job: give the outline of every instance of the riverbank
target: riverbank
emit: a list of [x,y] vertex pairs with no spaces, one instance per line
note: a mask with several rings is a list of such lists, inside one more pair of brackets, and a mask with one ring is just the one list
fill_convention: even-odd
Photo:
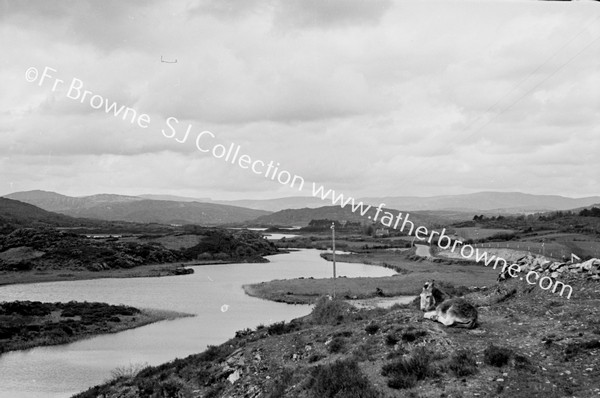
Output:
[[511,280],[465,295],[479,311],[479,325],[473,330],[449,328],[423,317],[423,313],[414,305],[395,305],[388,309],[360,310],[338,300],[322,299],[309,316],[285,322],[238,331],[234,338],[218,346],[211,346],[204,352],[154,367],[148,367],[117,378],[75,396],[81,398],[137,396],[170,393],[174,396],[230,397],[234,396],[309,397],[357,396],[375,398],[396,396],[445,397],[475,396],[484,397],[523,398],[536,396],[555,397],[571,396],[586,397],[597,396],[599,391],[597,381],[600,375],[597,358],[600,353],[599,328],[598,324],[600,289],[598,284],[573,275],[574,281],[570,281],[580,294],[570,300],[557,299],[539,289],[531,289],[520,281]]
[[[233,264],[244,262],[252,263],[267,262],[270,260],[263,258],[257,259],[253,259],[231,260],[232,261],[218,260],[197,260],[184,262],[143,265],[125,269],[109,269],[100,271],[80,270],[54,270],[50,269],[41,271],[0,271],[0,287],[4,285],[22,284],[65,281],[88,280],[108,278],[127,278],[160,277],[168,276],[185,275],[193,273],[193,269],[187,267],[196,266]],[[280,254],[284,254],[290,252],[282,250]]]
[[42,346],[65,344],[102,334],[114,333],[165,320],[170,320],[193,315],[171,311],[148,309],[139,309],[134,307],[101,303],[76,302],[60,303],[47,303],[26,301],[0,302],[0,354],[9,351],[22,350]]
[[[443,264],[425,260],[413,261],[413,252],[396,253],[383,250],[375,250],[369,253],[358,253],[343,255],[336,255],[336,262],[360,263],[374,265],[394,269],[398,274],[393,276],[374,278],[346,278],[339,274],[335,281],[335,290],[337,296],[348,299],[365,299],[377,297],[414,296],[419,294],[424,283],[432,279],[463,287],[481,287],[493,285],[496,281],[498,270],[478,264],[465,265],[461,264]],[[244,291],[251,296],[273,301],[291,304],[312,304],[319,296],[328,295],[333,295],[333,278],[314,279],[310,278],[295,278],[297,279],[280,280],[244,285]],[[320,256],[329,261],[333,260],[331,253],[324,253]]]
[[81,270],[67,270],[69,269],[55,270],[51,269],[38,271],[0,271],[0,286],[4,285],[36,283],[65,281],[88,280],[106,278],[123,278],[156,277],[182,275],[193,273],[193,269],[185,268],[189,266],[228,263],[215,261],[205,262],[194,261],[190,262],[167,264],[163,264],[141,265],[133,268],[121,269],[111,269],[99,271]]

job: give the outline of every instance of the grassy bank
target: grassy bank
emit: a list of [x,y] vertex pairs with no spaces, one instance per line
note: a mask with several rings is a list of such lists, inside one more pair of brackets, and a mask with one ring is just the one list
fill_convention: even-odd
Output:
[[[336,294],[341,297],[366,298],[381,296],[418,295],[424,283],[431,279],[442,281],[459,286],[490,286],[496,282],[498,271],[480,264],[469,264],[471,265],[437,263],[429,261],[414,261],[409,259],[410,253],[396,253],[380,250],[370,253],[346,255],[336,255],[336,262],[344,262],[363,263],[387,267],[395,270],[400,273],[391,277],[368,278],[352,278],[338,277],[335,281]],[[333,293],[333,278],[316,279],[298,278],[287,280],[277,280],[248,285],[244,285],[244,289],[247,294],[252,296],[279,302],[298,304],[312,303],[320,296]],[[324,254],[329,259],[331,255]]]
[[142,326],[152,323],[191,315],[170,311],[147,309],[138,309],[133,307],[120,305],[111,305],[103,303],[74,302],[64,303],[48,303],[25,301],[16,301],[0,303],[0,353],[10,351],[27,349],[40,346],[64,344],[91,337],[100,334],[113,333]]

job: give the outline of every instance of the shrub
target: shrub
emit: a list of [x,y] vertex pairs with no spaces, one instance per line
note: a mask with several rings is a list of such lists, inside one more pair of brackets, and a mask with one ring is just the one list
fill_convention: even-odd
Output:
[[343,322],[346,317],[351,313],[352,306],[339,299],[331,299],[325,296],[318,299],[311,314],[313,321],[318,324],[335,324]]
[[477,366],[476,361],[473,354],[468,351],[463,349],[456,352],[451,356],[449,361],[448,368],[453,372],[456,377],[461,377],[468,376],[474,374],[477,370]]
[[308,362],[311,363],[317,362],[322,359],[326,357],[325,355],[317,353],[314,354],[313,354],[308,358]]
[[277,335],[286,334],[291,332],[297,329],[297,324],[293,322],[287,323],[286,325],[285,321],[281,321],[281,322],[274,323],[268,326],[267,327],[267,333],[270,335]]
[[385,341],[388,346],[394,346],[399,340],[399,338],[394,334],[396,333],[388,333],[385,338]]
[[379,329],[379,325],[374,323],[371,323],[365,327],[365,331],[369,334],[371,335],[376,334]]
[[515,369],[522,370],[530,370],[532,369],[531,362],[526,356],[519,354],[515,354],[514,357],[514,365]]
[[122,378],[130,378],[134,377],[138,374],[144,369],[148,368],[148,363],[130,363],[130,364],[116,368],[111,371],[111,380],[116,380]]
[[422,337],[426,336],[427,332],[424,330],[408,330],[404,332],[403,332],[401,337],[404,342],[413,342]]
[[336,337],[335,336],[328,346],[328,351],[331,353],[337,353],[341,352],[345,350],[346,342],[344,338],[340,337]]
[[285,393],[288,386],[290,385],[293,378],[293,370],[288,368],[284,368],[275,379],[267,395],[266,394],[267,398],[282,398],[286,396]]
[[511,357],[512,351],[507,348],[497,346],[490,344],[484,351],[484,363],[493,366],[497,367],[501,367],[507,364]]
[[390,388],[399,389],[410,388],[416,385],[417,381],[422,380],[428,377],[432,377],[436,375],[435,369],[431,365],[433,354],[422,347],[418,347],[413,352],[409,358],[400,358],[392,362],[387,364],[382,367],[382,375],[389,378],[388,385]]
[[374,337],[368,338],[354,350],[352,354],[355,359],[359,362],[369,360],[369,361],[373,360],[375,355],[377,351],[377,343]]
[[368,378],[363,373],[355,360],[342,360],[326,365],[316,366],[312,371],[308,387],[313,397],[326,398],[354,397],[369,398],[378,398],[379,394],[370,383]]

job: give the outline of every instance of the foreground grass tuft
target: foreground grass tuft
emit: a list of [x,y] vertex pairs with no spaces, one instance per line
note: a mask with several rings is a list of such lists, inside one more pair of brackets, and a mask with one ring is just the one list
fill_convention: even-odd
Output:
[[471,352],[464,349],[461,349],[453,354],[450,358],[448,365],[448,369],[457,377],[463,377],[471,375],[477,373],[477,366],[476,362],[475,357]]
[[501,367],[505,365],[510,361],[512,354],[512,350],[504,347],[500,347],[493,344],[490,344],[484,351],[484,362],[488,365],[497,367]]
[[378,398],[380,395],[370,383],[368,379],[363,373],[355,360],[341,360],[328,365],[318,366],[313,369],[308,387],[312,397],[327,398],[351,397],[372,398]]
[[422,347],[417,347],[409,357],[405,358],[400,358],[392,362],[387,364],[382,367],[382,375],[388,377],[388,387],[396,389],[405,389],[414,387],[419,380],[423,380],[429,377],[433,377],[437,375],[436,368],[431,364],[435,356],[429,351]]
[[352,312],[353,307],[349,304],[339,299],[332,299],[326,296],[325,296],[318,299],[312,312],[312,318],[315,323],[320,324],[339,324],[349,318]]

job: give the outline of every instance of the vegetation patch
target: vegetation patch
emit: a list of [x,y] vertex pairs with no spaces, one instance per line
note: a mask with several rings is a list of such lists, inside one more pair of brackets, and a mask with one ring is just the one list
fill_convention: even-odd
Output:
[[491,366],[497,367],[501,367],[507,364],[510,360],[512,356],[512,352],[509,348],[501,347],[497,346],[491,343],[484,351],[484,363]]
[[30,348],[38,346],[63,344],[94,335],[114,332],[140,326],[161,320],[184,316],[180,314],[157,311],[143,312],[136,308],[128,306],[91,302],[45,303],[37,301],[15,301],[0,303],[0,353],[10,351]]
[[318,366],[313,369],[308,387],[312,397],[327,398],[352,397],[373,398],[378,398],[380,395],[361,370],[356,361],[351,359],[337,361],[331,364]]
[[437,370],[432,364],[434,357],[430,351],[422,347],[417,347],[408,358],[402,357],[387,364],[382,367],[382,375],[388,377],[388,387],[396,389],[405,389],[414,387],[418,381],[437,375]]

